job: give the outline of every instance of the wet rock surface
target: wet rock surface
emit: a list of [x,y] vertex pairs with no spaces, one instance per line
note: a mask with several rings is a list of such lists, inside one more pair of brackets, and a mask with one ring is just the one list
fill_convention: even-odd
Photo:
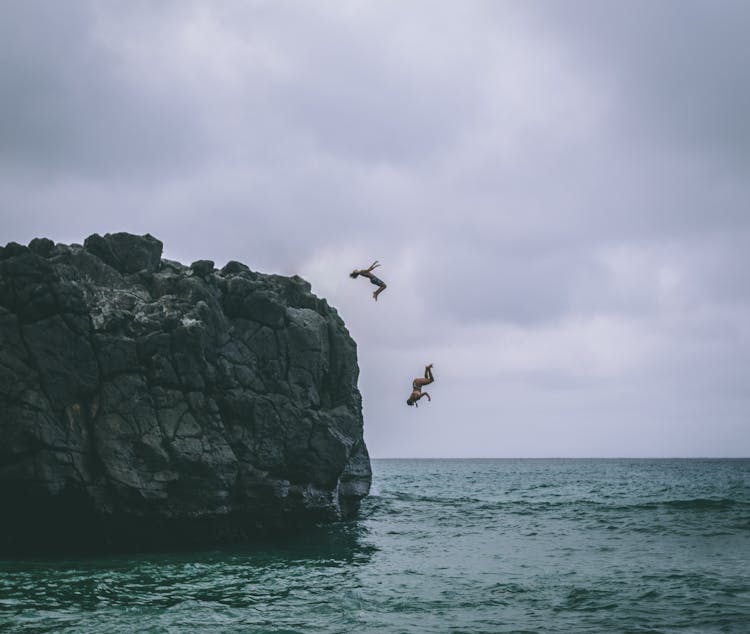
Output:
[[91,235],[83,245],[57,245],[46,239],[34,239],[28,247],[12,243],[0,248],[0,551],[54,550],[76,545],[163,546],[242,539],[259,530],[276,530],[354,516],[371,483],[370,463],[364,440],[355,343],[335,310],[311,293],[309,284],[300,278],[260,274],[235,261],[218,271],[210,260],[199,260],[188,266],[161,258],[163,244],[154,237],[123,234]]

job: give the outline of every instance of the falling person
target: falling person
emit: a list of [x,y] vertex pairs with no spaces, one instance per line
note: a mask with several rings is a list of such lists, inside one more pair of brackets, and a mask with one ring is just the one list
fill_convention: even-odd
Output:
[[409,407],[413,405],[418,407],[417,401],[423,397],[427,397],[428,401],[432,401],[430,395],[426,392],[422,392],[422,387],[433,382],[434,378],[432,372],[432,368],[433,364],[425,365],[425,371],[424,378],[415,378],[412,384],[413,390],[406,402]]
[[367,277],[373,285],[378,286],[377,290],[373,292],[373,298],[377,301],[379,294],[387,287],[385,283],[372,273],[373,269],[378,267],[380,265],[377,260],[371,264],[369,268],[360,270],[356,269],[349,274],[354,280],[359,276]]

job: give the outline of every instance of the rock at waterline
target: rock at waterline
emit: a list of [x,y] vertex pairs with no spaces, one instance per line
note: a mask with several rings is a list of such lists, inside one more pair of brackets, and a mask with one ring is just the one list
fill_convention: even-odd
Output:
[[370,486],[371,470],[363,433],[356,346],[335,309],[311,293],[309,284],[300,278],[260,274],[235,261],[216,271],[212,261],[200,260],[188,266],[161,258],[163,244],[154,237],[122,233],[90,236],[81,247],[36,238],[27,247],[9,242],[0,252],[0,552],[35,551],[81,546],[165,546],[246,538],[258,530],[353,517]]

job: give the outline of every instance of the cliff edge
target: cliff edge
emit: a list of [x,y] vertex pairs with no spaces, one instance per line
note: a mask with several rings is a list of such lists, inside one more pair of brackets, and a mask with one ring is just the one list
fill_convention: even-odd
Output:
[[311,293],[309,284],[300,278],[260,274],[235,261],[216,271],[212,261],[200,260],[188,266],[162,258],[162,243],[154,237],[122,233],[88,236],[83,246],[57,244],[38,238],[25,247],[12,242],[0,249],[0,509],[0,551],[10,552],[81,545],[167,545],[241,538],[258,529],[353,517],[371,484],[370,462],[364,441],[356,346],[335,309]]

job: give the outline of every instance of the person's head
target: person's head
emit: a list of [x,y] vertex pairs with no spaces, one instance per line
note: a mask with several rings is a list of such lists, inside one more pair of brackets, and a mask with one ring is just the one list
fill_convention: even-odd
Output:
[[407,399],[406,404],[410,406],[416,405],[415,404],[416,400],[412,397],[414,396],[411,396]]
[[350,273],[350,277],[355,279],[357,278],[359,274],[359,270],[355,270]]

